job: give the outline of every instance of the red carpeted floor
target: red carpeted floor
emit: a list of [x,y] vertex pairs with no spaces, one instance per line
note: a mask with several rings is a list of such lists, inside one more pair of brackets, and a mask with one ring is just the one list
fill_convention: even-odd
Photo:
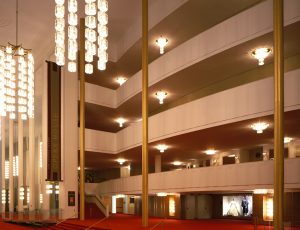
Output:
[[[249,221],[212,220],[180,220],[152,218],[149,219],[149,228],[141,228],[141,218],[136,216],[116,214],[111,216],[107,219],[102,219],[99,223],[99,219],[93,219],[82,221],[75,219],[71,219],[64,222],[59,225],[54,226],[47,228],[35,228],[19,226],[17,225],[4,223],[0,221],[0,229],[3,230],[9,229],[16,230],[34,229],[55,230],[63,229],[68,230],[82,230],[92,226],[91,230],[140,230],[144,229],[167,230],[197,230],[201,229],[208,230],[255,230],[254,225]],[[269,230],[274,229],[267,226],[258,226],[257,230]],[[285,228],[288,230],[300,230],[300,228]]]

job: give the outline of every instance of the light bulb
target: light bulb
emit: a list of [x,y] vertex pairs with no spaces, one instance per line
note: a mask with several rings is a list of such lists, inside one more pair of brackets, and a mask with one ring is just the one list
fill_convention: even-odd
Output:
[[73,62],[69,62],[68,65],[68,70],[71,72],[76,72],[76,68],[77,70],[76,66],[76,62],[72,61]]
[[92,74],[93,72],[93,65],[88,63],[89,64],[85,64],[85,73],[88,74]]
[[68,16],[68,21],[69,25],[74,26],[76,26],[78,23],[78,17],[76,13],[69,13]]
[[107,13],[103,12],[99,12],[98,15],[98,21],[100,25],[107,25],[108,23],[108,17]]
[[68,11],[71,13],[76,13],[77,11],[78,6],[77,5],[77,0],[69,0],[68,3]]
[[56,18],[64,18],[64,12],[65,10],[63,5],[56,5],[55,8],[55,14]]

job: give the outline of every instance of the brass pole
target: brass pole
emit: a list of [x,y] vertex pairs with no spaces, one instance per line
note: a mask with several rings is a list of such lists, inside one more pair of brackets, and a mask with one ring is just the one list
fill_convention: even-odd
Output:
[[274,230],[282,230],[284,226],[283,225],[283,215],[284,209],[283,205],[284,199],[284,153],[283,130],[284,102],[284,63],[283,40],[283,0],[273,0],[274,34],[274,88],[275,86],[274,93],[274,105],[275,109],[274,114],[274,154],[275,152],[274,161],[274,226]]
[[80,220],[84,220],[85,218],[85,68],[85,62],[84,58],[85,50],[85,21],[82,17],[80,20],[80,35],[79,62],[79,67],[80,89]]
[[142,227],[148,227],[148,0],[143,0],[142,3],[142,126],[143,126],[142,130],[143,135],[142,152]]

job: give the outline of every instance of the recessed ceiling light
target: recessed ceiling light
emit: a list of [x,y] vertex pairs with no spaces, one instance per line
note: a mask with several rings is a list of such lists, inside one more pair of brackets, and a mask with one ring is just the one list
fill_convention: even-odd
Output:
[[172,164],[175,166],[179,166],[183,164],[182,162],[178,161],[174,161]]
[[252,123],[251,128],[257,132],[259,134],[263,133],[264,130],[268,128],[269,124],[265,122],[258,122],[253,124]]
[[254,50],[251,52],[252,56],[258,60],[258,65],[264,65],[264,63],[265,57],[266,59],[271,52],[271,49],[270,48],[262,47],[264,48],[259,48]]
[[284,142],[285,144],[290,143],[293,139],[294,138],[288,137],[284,137]]
[[217,150],[212,149],[208,149],[204,151],[207,155],[212,155],[216,154]]
[[121,165],[124,165],[122,164],[126,162],[126,160],[122,158],[118,158],[116,161]]
[[164,192],[160,192],[156,194],[158,197],[166,197],[167,195],[168,194]]
[[160,144],[155,147],[162,153],[169,148],[168,147],[168,146],[164,144]]
[[159,104],[163,104],[164,102],[164,100],[167,96],[167,92],[161,90],[157,92],[156,91],[155,97],[159,99]]
[[117,77],[116,82],[119,83],[120,86],[124,84],[127,80],[127,78],[123,77]]
[[163,54],[164,53],[164,49],[168,42],[168,39],[161,36],[161,37],[156,40],[156,44],[159,46],[160,50],[160,54]]
[[120,127],[123,127],[123,124],[127,121],[123,118],[119,118],[115,120],[117,121],[115,122],[118,122]]

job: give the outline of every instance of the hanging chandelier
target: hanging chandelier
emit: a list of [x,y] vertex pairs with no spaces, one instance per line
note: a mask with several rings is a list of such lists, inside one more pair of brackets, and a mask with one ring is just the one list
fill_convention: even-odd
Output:
[[33,119],[34,115],[34,59],[31,50],[23,48],[18,42],[18,0],[16,0],[16,41],[15,45],[9,42],[6,46],[0,45],[0,115],[5,117],[8,113],[10,119],[16,119],[16,115],[19,114],[22,120],[27,120],[28,117]]
[[[94,56],[98,57],[97,65],[99,70],[105,70],[108,59],[107,49],[108,45],[107,36],[108,38],[108,30],[107,26],[108,22],[108,17],[107,13],[108,9],[108,4],[107,0],[85,0],[85,63],[85,74],[93,74],[93,64]],[[68,58],[68,70],[71,72],[76,72],[77,66],[76,62],[77,58],[78,44],[77,40],[78,36],[78,31],[77,27],[78,23],[78,18],[77,14],[78,8],[77,0],[68,0],[67,8],[68,10],[68,46],[67,44],[68,50],[67,54]],[[66,65],[65,64],[65,0],[55,0],[56,4],[55,9],[55,14],[56,18],[55,23],[55,53],[57,65],[62,66]]]

